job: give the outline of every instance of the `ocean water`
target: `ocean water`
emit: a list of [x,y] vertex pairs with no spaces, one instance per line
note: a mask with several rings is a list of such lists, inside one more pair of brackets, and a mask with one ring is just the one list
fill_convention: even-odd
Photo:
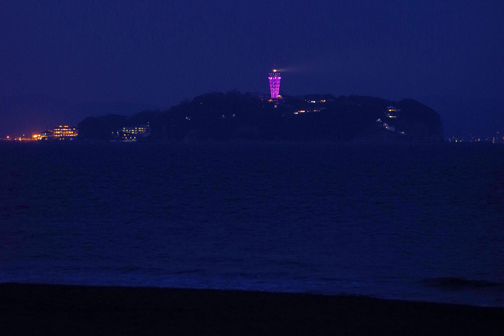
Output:
[[209,143],[176,144],[114,143],[24,143],[2,142],[0,146],[0,282],[42,283],[258,290],[263,291],[366,295],[385,298],[504,307],[504,146],[481,144],[391,144]]

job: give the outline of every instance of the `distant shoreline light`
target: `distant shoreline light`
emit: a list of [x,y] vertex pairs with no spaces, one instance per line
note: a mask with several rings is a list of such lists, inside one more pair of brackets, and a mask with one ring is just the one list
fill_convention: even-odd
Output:
[[24,135],[17,137],[12,137],[8,135],[4,138],[0,138],[0,140],[11,141],[31,141],[54,140],[74,140],[78,135],[78,131],[76,127],[71,127],[67,125],[61,125],[51,130],[47,130],[43,132],[39,133],[35,133],[31,135],[31,137]]

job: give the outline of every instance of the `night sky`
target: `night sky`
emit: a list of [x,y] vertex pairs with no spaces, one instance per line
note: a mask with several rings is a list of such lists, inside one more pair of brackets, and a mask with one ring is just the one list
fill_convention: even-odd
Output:
[[[504,4],[503,0],[341,1],[189,0],[185,1],[79,0],[44,1],[17,0],[0,2],[0,105],[11,96],[45,95],[73,104],[96,102],[117,102],[143,104],[165,110],[180,101],[213,91],[268,92],[267,72],[275,65],[283,71],[280,93],[286,95],[318,93],[369,95],[394,100],[413,97],[439,111],[449,133],[462,130],[484,133],[504,132]],[[11,125],[30,124],[27,115],[21,113],[15,118],[0,115],[0,134],[8,132]],[[76,124],[82,116],[68,112],[62,122]],[[51,109],[47,109],[37,120],[51,119]]]

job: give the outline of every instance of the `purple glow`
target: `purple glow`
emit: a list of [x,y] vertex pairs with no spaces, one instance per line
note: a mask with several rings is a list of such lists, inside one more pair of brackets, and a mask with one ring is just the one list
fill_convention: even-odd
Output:
[[278,99],[280,83],[281,77],[281,73],[276,71],[274,68],[273,72],[269,73],[269,78],[268,76],[270,87],[271,99]]

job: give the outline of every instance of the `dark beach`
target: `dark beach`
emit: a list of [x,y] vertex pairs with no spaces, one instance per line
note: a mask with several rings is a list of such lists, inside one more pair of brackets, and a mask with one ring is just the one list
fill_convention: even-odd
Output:
[[364,297],[346,296],[333,296],[234,291],[145,288],[71,286],[47,285],[1,284],[0,289],[0,334],[5,335],[220,335],[452,335],[502,335],[504,328],[504,309],[498,308],[387,300]]

